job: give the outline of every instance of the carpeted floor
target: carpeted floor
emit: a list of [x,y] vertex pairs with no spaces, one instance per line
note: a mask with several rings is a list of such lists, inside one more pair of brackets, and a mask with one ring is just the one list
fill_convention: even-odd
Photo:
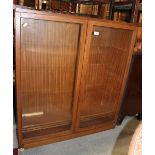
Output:
[[132,119],[125,124],[125,125],[122,129],[117,138],[111,154],[112,155],[128,155],[128,151],[130,142],[133,134],[134,134],[134,132],[140,121],[138,121],[138,120],[134,118]]
[[[132,136],[135,130],[135,129],[139,123],[139,121],[132,117],[126,117],[123,122],[121,126],[118,126],[114,129],[90,135],[77,138],[52,144],[46,145],[39,147],[31,149],[24,150],[23,155],[127,155],[130,142]],[[17,147],[17,143],[16,134],[14,137],[14,148]]]

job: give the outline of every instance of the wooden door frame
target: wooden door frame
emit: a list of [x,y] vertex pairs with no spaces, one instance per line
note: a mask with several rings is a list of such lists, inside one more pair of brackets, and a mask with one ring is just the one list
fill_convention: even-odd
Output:
[[[117,105],[116,111],[114,119],[115,120],[111,122],[115,124],[116,124],[118,116],[119,111],[122,103],[123,94],[124,92],[127,79],[129,72],[130,65],[133,51],[135,42],[136,41],[137,27],[134,25],[122,23],[115,22],[115,24],[111,22],[107,22],[101,21],[101,22],[97,20],[89,20],[88,22],[88,26],[86,39],[86,43],[83,66],[81,82],[80,89],[81,87],[79,94],[83,94],[84,88],[87,69],[87,67],[89,56],[89,52],[91,44],[91,38],[94,26],[104,26],[102,27],[121,29],[132,30],[133,32],[131,41],[130,46],[129,54],[128,55],[127,62],[125,70],[125,74],[124,75],[122,84],[121,89],[119,96],[118,101],[116,105]],[[94,127],[90,127],[80,128],[80,103],[78,106],[77,114],[76,129],[79,131],[84,131],[90,129],[95,129],[99,127],[102,127],[106,124],[102,125],[97,125]]]

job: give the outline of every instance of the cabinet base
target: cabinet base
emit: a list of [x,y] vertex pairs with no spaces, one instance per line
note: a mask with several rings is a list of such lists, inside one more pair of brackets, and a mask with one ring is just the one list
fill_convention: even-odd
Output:
[[105,125],[101,127],[92,129],[93,130],[88,129],[90,130],[80,131],[75,131],[69,134],[67,134],[57,137],[59,136],[55,137],[57,136],[54,137],[53,135],[49,135],[40,137],[35,137],[37,138],[23,140],[23,144],[20,146],[26,149],[27,148],[38,147],[36,146],[44,145],[52,143],[66,140],[79,137],[82,136],[88,135],[94,133],[100,132],[106,130],[111,129],[115,127],[115,123],[111,123],[106,125]]

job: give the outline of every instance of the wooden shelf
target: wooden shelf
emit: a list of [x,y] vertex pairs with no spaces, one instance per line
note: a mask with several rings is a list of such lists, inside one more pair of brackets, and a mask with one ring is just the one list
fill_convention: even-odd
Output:
[[131,1],[123,1],[119,2],[114,2],[114,6],[127,5],[131,4]]
[[114,10],[131,10],[132,8],[132,4],[126,4],[124,5],[118,5],[114,6]]
[[81,116],[80,119],[80,128],[83,128],[91,126],[99,125],[103,123],[104,121],[104,123],[113,121],[114,119],[114,113],[109,113],[105,114],[104,115],[102,114],[93,115]]
[[59,126],[52,127],[46,128],[45,127],[41,130],[36,130],[25,132],[23,132],[23,140],[36,138],[39,137],[43,137],[47,135],[52,135],[50,134],[54,135],[58,133],[61,133],[62,132],[71,130],[71,123],[67,123],[69,124],[66,124]]
[[52,128],[54,133],[55,130],[54,129],[63,127],[64,126],[71,126],[71,114],[67,113],[59,112],[55,111],[55,113],[49,113],[39,116],[24,117],[22,118],[23,122],[23,126],[22,131],[23,133],[28,134],[32,132],[39,132],[46,130],[50,130],[48,129],[52,130]]
[[[132,3],[130,2],[115,2],[114,5],[114,9],[117,10],[115,9],[120,10],[128,10],[132,9]],[[138,6],[138,11],[142,11],[142,3],[139,3]]]

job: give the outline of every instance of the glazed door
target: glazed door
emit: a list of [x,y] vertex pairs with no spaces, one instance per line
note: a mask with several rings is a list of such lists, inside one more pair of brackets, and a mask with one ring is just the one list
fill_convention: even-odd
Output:
[[72,127],[73,113],[76,82],[77,82],[77,73],[79,61],[79,55],[81,46],[80,43],[81,33],[83,33],[82,24],[79,23],[65,22],[65,19],[56,21],[52,20],[46,20],[42,18],[45,16],[38,16],[37,20],[36,18],[31,19],[30,14],[29,18],[20,18],[20,35],[21,39],[20,50],[20,71],[17,66],[17,72],[20,72],[20,81],[18,81],[18,85],[20,82],[20,89],[22,120],[22,131],[23,139],[31,138],[51,134],[55,134],[64,132],[71,131]]
[[94,22],[89,22],[89,26],[87,38],[87,46],[86,50],[84,67],[80,90],[79,103],[78,117],[79,121],[77,126],[81,128],[90,127],[95,128],[99,125],[100,126],[105,125],[106,123],[115,122],[117,112],[120,105],[120,101],[124,87],[129,66],[132,52],[133,44],[135,36],[135,28],[131,27],[125,27],[114,23],[110,24],[101,22],[100,23]]

